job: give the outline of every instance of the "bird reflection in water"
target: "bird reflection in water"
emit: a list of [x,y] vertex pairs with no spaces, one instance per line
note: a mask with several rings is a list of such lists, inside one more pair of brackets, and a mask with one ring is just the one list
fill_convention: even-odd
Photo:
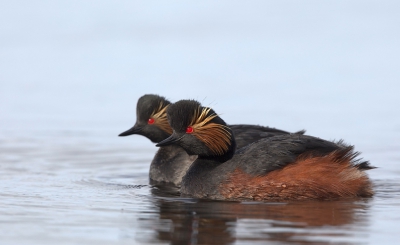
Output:
[[171,244],[231,244],[235,242],[260,242],[265,241],[303,244],[318,244],[331,243],[333,239],[345,240],[350,236],[354,236],[354,231],[349,230],[349,227],[365,227],[368,219],[365,213],[369,206],[368,199],[360,199],[329,201],[261,202],[242,202],[212,201],[184,198],[179,198],[178,190],[171,188],[166,190],[152,189],[154,208],[158,213],[150,218],[140,219],[140,228],[155,230],[150,237],[140,237],[140,242],[167,242]]

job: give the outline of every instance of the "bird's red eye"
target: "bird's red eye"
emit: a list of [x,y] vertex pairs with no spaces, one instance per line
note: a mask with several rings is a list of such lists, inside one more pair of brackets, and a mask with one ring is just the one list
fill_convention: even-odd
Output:
[[193,133],[194,129],[192,128],[194,127],[188,126],[186,130],[186,133],[190,134]]
[[149,118],[148,120],[148,124],[154,124],[155,120],[153,118]]

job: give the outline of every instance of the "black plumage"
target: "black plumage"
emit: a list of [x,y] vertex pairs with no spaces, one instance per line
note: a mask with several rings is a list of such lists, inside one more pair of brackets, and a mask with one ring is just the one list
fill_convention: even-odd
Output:
[[[149,176],[151,184],[158,185],[173,184],[171,185],[180,186],[182,178],[186,173],[191,164],[197,157],[196,155],[190,155],[178,145],[171,145],[160,148],[155,155],[150,165],[150,169]],[[120,134],[120,136],[127,136],[133,134],[138,134],[146,137],[156,144],[170,136],[170,133],[159,127],[157,123],[151,124],[147,123],[152,114],[159,108],[161,104],[169,107],[171,103],[164,97],[152,94],[147,94],[138,99],[136,111],[137,116],[135,124],[132,128]],[[232,131],[236,139],[237,149],[263,138],[270,137],[282,134],[291,134],[288,132],[273,128],[256,125],[230,125]],[[194,112],[189,117],[178,113],[189,111],[192,105],[198,105],[198,102],[194,101],[189,105],[185,105],[186,109],[177,111],[176,117],[184,119],[188,121],[177,121],[174,126],[184,131],[192,119]],[[303,134],[305,131],[299,131],[298,134]]]

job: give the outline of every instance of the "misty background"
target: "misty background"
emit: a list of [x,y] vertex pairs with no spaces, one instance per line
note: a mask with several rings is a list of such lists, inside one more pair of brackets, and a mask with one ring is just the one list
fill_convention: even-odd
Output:
[[116,135],[134,125],[137,99],[145,93],[156,93],[174,101],[181,99],[195,99],[214,108],[229,124],[244,123],[266,125],[290,131],[306,129],[308,134],[331,140],[344,139],[361,150],[368,159],[375,158],[371,151],[399,148],[400,117],[399,112],[400,51],[399,47],[400,5],[399,1],[204,1],[198,2],[160,1],[2,1],[0,13],[0,131],[4,140],[22,136],[40,137],[40,135],[61,133],[59,141],[66,140],[62,135],[95,136],[105,145],[109,142],[145,142],[144,137],[120,138]]

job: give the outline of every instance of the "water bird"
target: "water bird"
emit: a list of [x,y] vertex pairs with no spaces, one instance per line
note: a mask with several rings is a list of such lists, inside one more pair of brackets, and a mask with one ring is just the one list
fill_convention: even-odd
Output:
[[[154,143],[158,143],[167,138],[172,134],[172,129],[168,123],[166,110],[172,103],[164,97],[153,94],[147,94],[139,97],[136,108],[136,122],[133,127],[118,136],[126,136],[136,134],[144,136]],[[191,164],[198,157],[194,155],[189,155],[179,145],[168,145],[160,148],[155,155],[150,165],[149,177],[151,185],[170,185],[179,187],[182,179]],[[273,128],[263,126],[255,125],[239,124],[241,125],[230,125],[232,131],[235,136],[237,147],[242,147],[250,143],[258,140],[262,138],[270,137],[281,134],[289,134],[289,132]],[[306,131],[302,130],[295,133],[302,134]]]
[[181,100],[169,106],[167,110],[168,121],[173,130],[172,135],[155,146],[164,147],[175,144],[181,147],[190,155],[197,155],[197,159],[193,162],[182,180],[180,195],[204,199],[227,200],[293,200],[316,199],[329,199],[363,197],[371,197],[373,193],[370,180],[364,171],[373,168],[368,162],[358,158],[359,153],[354,151],[354,147],[346,144],[342,141],[334,142],[303,134],[282,134],[262,139],[237,150],[235,136],[231,128],[217,114],[212,108],[204,107],[198,102],[194,100]]

